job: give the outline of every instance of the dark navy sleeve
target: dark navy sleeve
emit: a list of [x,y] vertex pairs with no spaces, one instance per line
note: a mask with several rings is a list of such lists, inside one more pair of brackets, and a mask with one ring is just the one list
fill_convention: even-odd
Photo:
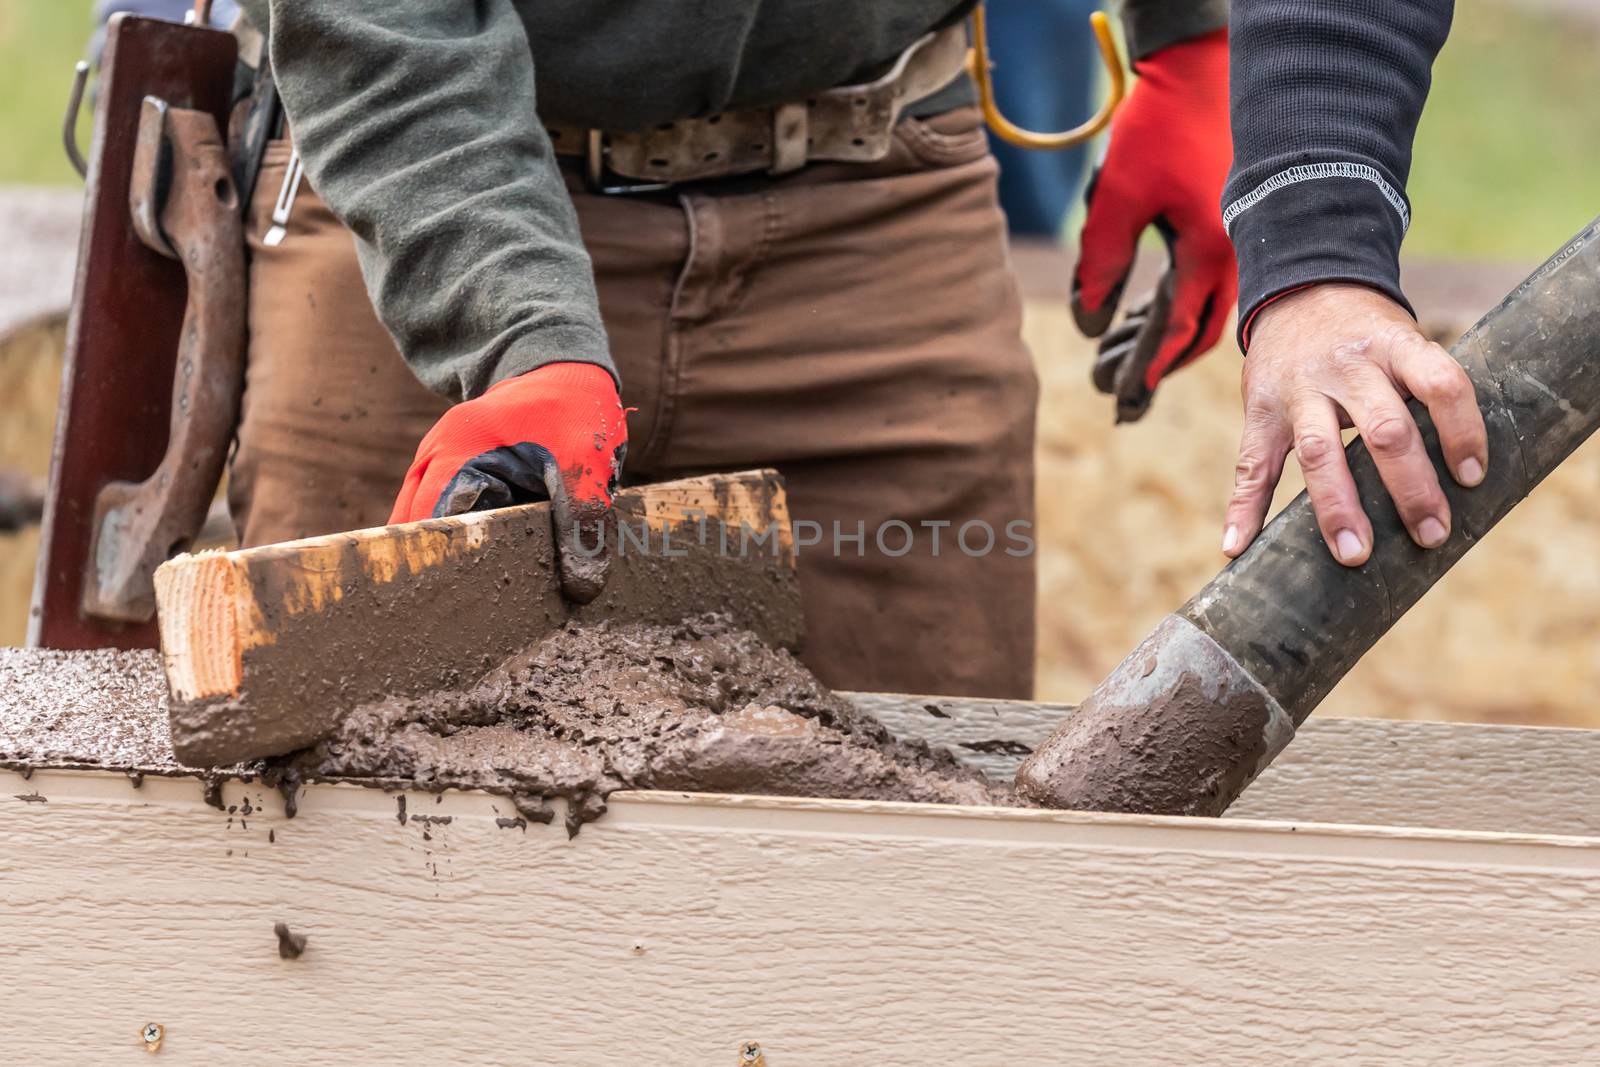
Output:
[[1223,196],[1223,219],[1237,251],[1240,274],[1240,339],[1243,346],[1250,319],[1263,304],[1281,293],[1319,282],[1350,281],[1379,289],[1409,309],[1399,285],[1398,253],[1412,214],[1405,190],[1415,132],[1430,86],[1432,65],[1449,32],[1454,0],[1233,0],[1230,34],[1230,89],[1234,164]]

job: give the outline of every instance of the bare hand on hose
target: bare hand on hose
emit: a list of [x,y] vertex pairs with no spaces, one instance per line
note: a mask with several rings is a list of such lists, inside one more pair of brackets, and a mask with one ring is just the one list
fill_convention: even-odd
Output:
[[1373,546],[1373,532],[1345,458],[1340,429],[1354,425],[1360,432],[1402,520],[1414,541],[1427,549],[1445,543],[1451,528],[1451,512],[1406,401],[1413,396],[1425,405],[1437,429],[1443,455],[1457,482],[1470,488],[1482,482],[1488,464],[1486,431],[1469,377],[1449,353],[1422,335],[1407,312],[1387,296],[1363,286],[1330,282],[1284,296],[1260,310],[1250,328],[1250,346],[1243,373],[1245,424],[1223,539],[1223,553],[1238,557],[1259,533],[1289,449],[1295,450],[1324,539],[1338,562],[1355,567],[1367,562]]

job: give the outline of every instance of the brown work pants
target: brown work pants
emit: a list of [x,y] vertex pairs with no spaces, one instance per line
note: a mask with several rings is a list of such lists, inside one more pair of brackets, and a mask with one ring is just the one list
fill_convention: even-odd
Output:
[[[803,658],[830,685],[854,689],[1016,697],[1031,696],[1034,652],[1033,443],[1037,381],[1020,333],[1020,309],[995,190],[996,169],[974,110],[900,122],[891,155],[876,164],[818,164],[785,179],[739,179],[677,195],[601,196],[570,181],[630,419],[625,479],[633,483],[770,465],[784,474],[796,530],[808,636]],[[413,378],[370,307],[349,234],[307,186],[302,186],[282,244],[262,244],[288,157],[287,145],[271,146],[251,208],[250,366],[229,498],[243,544],[254,545],[384,523],[418,440],[446,406]]]

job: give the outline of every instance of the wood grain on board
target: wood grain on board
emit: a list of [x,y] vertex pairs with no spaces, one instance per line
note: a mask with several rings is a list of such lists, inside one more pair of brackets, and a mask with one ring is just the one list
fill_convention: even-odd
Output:
[[[559,826],[521,825],[508,802],[478,794],[396,796],[354,786],[309,786],[292,821],[261,785],[228,784],[222,812],[200,804],[191,781],[148,779],[139,792],[121,775],[41,771],[28,780],[0,771],[0,932],[22,980],[0,984],[10,1058],[41,1067],[137,1056],[144,1023],[165,1026],[162,1062],[354,1062],[734,1064],[741,1042],[758,1041],[771,1067],[837,1067],[842,1064],[1117,1064],[1339,1062],[1571,1064],[1592,1061],[1600,1036],[1591,998],[1600,973],[1600,841],[1588,839],[670,794],[615,794],[608,814],[569,842]],[[309,939],[298,960],[279,957],[276,922]]]

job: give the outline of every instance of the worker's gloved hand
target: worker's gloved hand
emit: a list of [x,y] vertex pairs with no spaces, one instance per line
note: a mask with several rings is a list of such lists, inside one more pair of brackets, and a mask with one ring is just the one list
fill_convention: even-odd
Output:
[[626,448],[626,419],[613,378],[605,369],[585,363],[552,363],[496,384],[480,396],[449,409],[422,439],[390,518],[392,524],[550,499],[562,588],[567,598],[585,604],[603,589],[610,558],[610,509]]
[[[1216,345],[1237,296],[1237,274],[1232,246],[1220,220],[1220,201],[1232,154],[1229,126],[1226,29],[1161,48],[1135,65],[1138,79],[1113,121],[1106,157],[1091,181],[1086,195],[1088,208],[1073,280],[1073,311],[1080,329],[1089,337],[1102,337],[1093,377],[1096,388],[1117,397],[1117,422],[1137,420],[1146,411],[1160,379]],[[1153,297],[1128,313],[1120,325],[1107,334],[1134,261],[1139,236],[1154,225],[1166,242],[1171,261]]]
[[1451,511],[1406,400],[1413,397],[1425,405],[1438,433],[1441,451],[1457,483],[1472,488],[1483,481],[1489,460],[1486,429],[1469,375],[1447,351],[1424,336],[1406,310],[1383,293],[1358,285],[1325,282],[1283,295],[1259,309],[1249,327],[1249,351],[1244,368],[1245,428],[1239,451],[1235,488],[1227,509],[1222,548],[1230,558],[1240,555],[1260,531],[1289,449],[1295,450],[1324,540],[1338,562],[1354,567],[1366,563],[1373,549],[1373,530],[1348,467],[1340,430],[1353,425],[1360,431],[1384,485],[1413,540],[1426,549],[1442,545],[1450,534]]

